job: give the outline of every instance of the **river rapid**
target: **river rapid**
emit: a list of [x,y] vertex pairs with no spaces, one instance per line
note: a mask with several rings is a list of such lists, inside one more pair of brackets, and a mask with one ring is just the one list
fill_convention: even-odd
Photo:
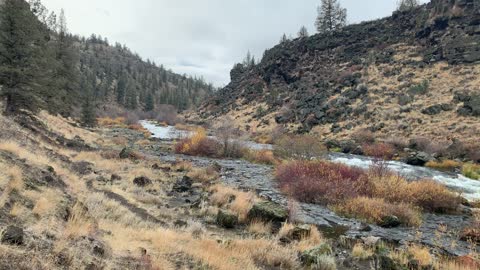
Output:
[[[355,238],[373,236],[401,244],[412,241],[438,248],[449,254],[456,255],[465,255],[471,252],[471,246],[466,242],[458,241],[458,232],[473,221],[470,215],[443,215],[428,213],[423,214],[424,223],[418,228],[401,227],[388,229],[369,224],[370,230],[365,231],[365,225],[357,220],[341,217],[325,206],[321,205],[302,203],[298,203],[298,209],[295,218],[301,222],[317,225],[326,236],[336,237],[343,235]],[[150,154],[157,156],[165,162],[173,162],[178,159],[188,160],[196,166],[205,167],[217,162],[223,168],[221,178],[224,183],[243,189],[254,190],[261,196],[286,206],[288,202],[287,197],[281,193],[274,179],[272,166],[253,164],[244,160],[216,159],[178,155],[169,153],[159,153],[154,151]],[[388,168],[412,180],[432,179],[460,192],[468,200],[480,199],[480,182],[458,175],[445,173],[427,168],[408,165],[397,161],[388,161]],[[173,127],[158,126],[151,122],[142,120],[141,124],[152,133],[152,137],[166,142],[187,136],[189,132],[177,130]],[[364,168],[368,168],[374,162],[368,157],[335,153],[329,153],[325,158],[338,163]],[[264,145],[247,141],[246,145],[254,149],[271,149],[272,145]],[[444,231],[446,227],[449,233],[439,233],[441,226]]]

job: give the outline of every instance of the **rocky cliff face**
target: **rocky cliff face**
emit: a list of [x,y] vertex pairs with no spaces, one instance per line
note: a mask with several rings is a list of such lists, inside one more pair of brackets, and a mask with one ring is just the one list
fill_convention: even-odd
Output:
[[395,12],[391,17],[349,26],[335,34],[320,34],[283,43],[265,52],[262,61],[251,70],[238,65],[231,71],[231,83],[205,104],[200,117],[207,118],[229,115],[236,119],[239,125],[247,129],[268,130],[277,125],[283,125],[294,131],[306,132],[313,131],[326,136],[344,136],[361,128],[393,135],[412,136],[418,134],[440,137],[453,131],[463,132],[466,128],[459,125],[464,121],[470,121],[469,128],[480,129],[478,96],[480,92],[480,0],[434,0],[428,4],[407,12]]

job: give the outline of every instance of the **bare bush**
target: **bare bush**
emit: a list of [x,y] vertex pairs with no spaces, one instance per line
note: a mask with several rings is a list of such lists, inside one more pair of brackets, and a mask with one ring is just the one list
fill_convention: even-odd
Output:
[[310,160],[316,157],[320,157],[326,153],[326,149],[324,145],[318,140],[314,137],[310,135],[285,135],[276,141],[275,146],[275,155],[281,158],[288,159],[301,159]]

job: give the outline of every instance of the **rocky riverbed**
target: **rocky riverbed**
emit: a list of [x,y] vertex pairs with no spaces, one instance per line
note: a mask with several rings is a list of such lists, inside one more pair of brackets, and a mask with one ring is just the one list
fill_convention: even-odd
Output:
[[[365,224],[357,220],[342,217],[336,214],[326,206],[303,203],[299,203],[295,218],[301,222],[317,225],[327,237],[338,237],[342,235],[353,238],[359,238],[372,236],[381,238],[389,242],[401,244],[409,242],[416,242],[433,247],[441,252],[458,256],[469,254],[472,248],[469,243],[459,240],[459,232],[471,223],[472,219],[469,208],[465,207],[460,215],[443,215],[428,213],[423,214],[423,224],[418,228],[399,227],[388,229],[369,224]],[[172,162],[183,160],[191,162],[194,166],[205,167],[215,164],[222,166],[221,177],[222,181],[235,187],[248,190],[253,190],[263,197],[286,206],[288,205],[288,198],[278,188],[273,176],[273,167],[255,164],[243,160],[215,159],[186,156],[173,154],[165,150],[171,142],[170,137],[165,140],[157,138],[156,143],[143,150],[150,155],[157,156],[163,161]]]

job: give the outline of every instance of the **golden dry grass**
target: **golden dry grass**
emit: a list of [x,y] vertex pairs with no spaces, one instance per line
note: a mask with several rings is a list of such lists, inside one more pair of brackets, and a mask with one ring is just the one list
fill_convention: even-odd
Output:
[[213,204],[219,207],[226,207],[232,211],[238,216],[240,221],[244,223],[247,219],[248,212],[259,199],[258,199],[254,193],[250,192],[245,192],[234,189],[233,188],[218,184],[210,188],[210,190],[213,194],[211,195],[210,200]]
[[352,250],[352,256],[357,259],[362,260],[368,259],[374,255],[374,251],[373,249],[362,244],[358,243],[357,245],[356,243]]
[[440,161],[431,161],[427,162],[425,166],[428,167],[441,170],[453,170],[453,169],[462,167],[462,163],[457,161],[451,160],[444,160]]
[[247,231],[254,234],[265,235],[271,234],[272,232],[272,225],[270,222],[266,222],[254,220],[250,222],[247,228]]
[[385,217],[393,215],[399,218],[402,223],[408,226],[419,226],[422,224],[422,220],[420,211],[411,205],[403,203],[398,203],[392,204],[387,202],[383,199],[377,198],[357,197],[336,206],[335,210],[344,215],[355,218],[361,219],[373,223],[382,223]]
[[207,183],[218,179],[219,178],[219,174],[212,168],[210,167],[206,167],[208,168],[196,168],[191,170],[187,175],[188,176],[196,181]]

